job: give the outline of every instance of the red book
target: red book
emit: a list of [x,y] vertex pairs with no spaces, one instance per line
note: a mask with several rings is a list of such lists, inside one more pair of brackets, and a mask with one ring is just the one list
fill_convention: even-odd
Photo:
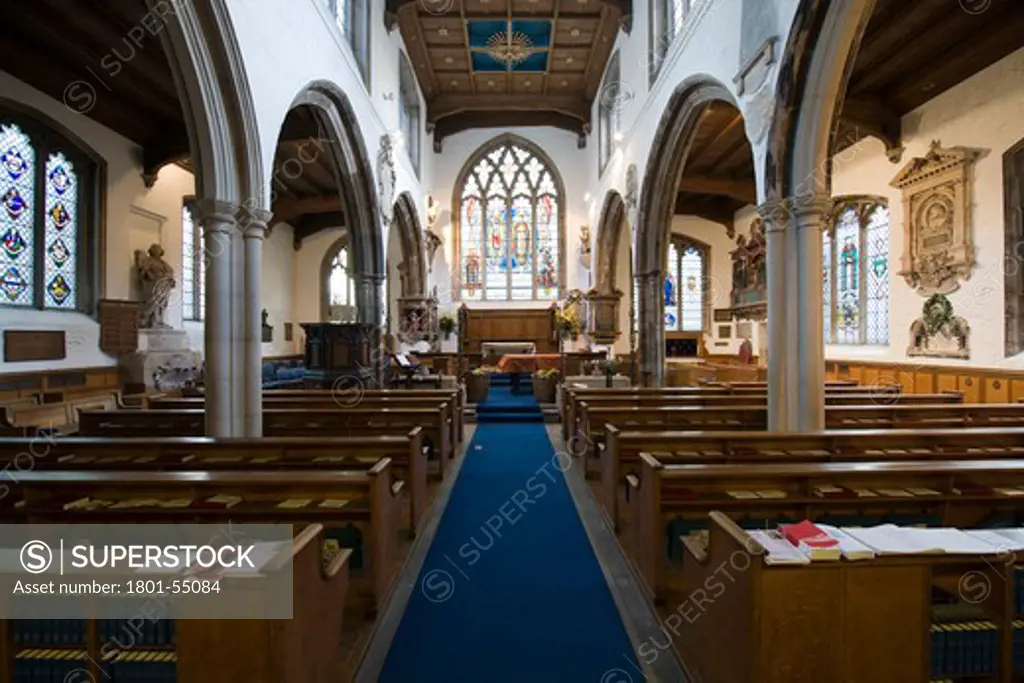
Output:
[[779,530],[790,543],[812,559],[832,559],[833,555],[839,556],[839,542],[808,520],[796,524],[780,525]]

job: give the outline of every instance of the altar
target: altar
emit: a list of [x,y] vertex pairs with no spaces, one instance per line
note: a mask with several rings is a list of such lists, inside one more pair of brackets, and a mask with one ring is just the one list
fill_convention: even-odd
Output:
[[492,341],[490,342],[482,342],[481,346],[481,350],[484,356],[492,355],[503,356],[507,354],[530,355],[537,354],[536,345],[534,342],[514,341]]
[[540,370],[559,369],[562,357],[558,354],[505,354],[500,360],[497,366],[500,372],[511,374],[532,374]]

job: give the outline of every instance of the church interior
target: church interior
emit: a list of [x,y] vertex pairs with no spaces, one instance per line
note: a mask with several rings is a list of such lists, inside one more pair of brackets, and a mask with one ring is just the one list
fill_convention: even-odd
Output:
[[[643,683],[1020,683],[1024,670],[1024,2],[1006,0],[94,0],[10,2],[0,53],[0,608],[0,683]],[[98,547],[144,549],[121,564],[96,562]]]

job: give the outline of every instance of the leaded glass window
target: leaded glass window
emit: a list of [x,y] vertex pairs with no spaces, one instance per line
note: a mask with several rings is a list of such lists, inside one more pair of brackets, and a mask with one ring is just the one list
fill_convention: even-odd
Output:
[[414,169],[418,175],[420,171],[420,149],[421,145],[420,136],[420,106],[418,90],[414,73],[406,55],[401,52],[400,57],[400,77],[399,128],[403,135],[403,143],[408,153]]
[[521,142],[508,140],[489,146],[473,157],[464,173],[457,214],[459,218],[459,296],[469,301],[553,300],[559,297],[562,275],[562,219],[560,214],[562,194],[555,169],[532,148]]
[[0,111],[0,261],[0,305],[62,310],[91,310],[93,302],[83,288],[89,288],[94,269],[87,262],[91,249],[86,237],[91,238],[95,164],[67,141],[61,134],[31,119]]
[[615,52],[610,59],[606,72],[598,101],[599,151],[599,170],[602,175],[615,150],[616,136],[620,126],[620,110],[623,104],[620,100],[624,87],[621,83],[621,72],[619,52]]
[[354,299],[354,285],[349,269],[349,255],[346,247],[342,247],[337,253],[332,261],[329,282],[330,303],[331,307],[353,305]]
[[183,320],[203,320],[205,312],[204,290],[206,269],[206,264],[200,227],[191,207],[187,204],[182,207],[182,251],[181,286],[183,309]]
[[666,331],[700,332],[706,329],[708,303],[707,298],[707,284],[708,247],[683,238],[675,237],[669,243],[667,265],[664,283],[664,319]]
[[336,22],[340,31],[350,45],[362,76],[365,83],[369,86],[369,11],[368,0],[328,0],[333,9]]
[[823,270],[824,338],[826,343],[853,345],[887,345],[889,341],[889,211],[883,198],[837,198],[829,225],[823,237]]

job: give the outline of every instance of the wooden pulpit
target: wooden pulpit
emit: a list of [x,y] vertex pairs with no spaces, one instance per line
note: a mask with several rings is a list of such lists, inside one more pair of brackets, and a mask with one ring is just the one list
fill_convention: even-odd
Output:
[[347,377],[359,382],[366,388],[379,388],[382,364],[387,360],[387,351],[382,342],[382,331],[379,325],[368,323],[324,323],[301,323],[306,335],[304,382],[307,388],[332,389],[341,378]]

